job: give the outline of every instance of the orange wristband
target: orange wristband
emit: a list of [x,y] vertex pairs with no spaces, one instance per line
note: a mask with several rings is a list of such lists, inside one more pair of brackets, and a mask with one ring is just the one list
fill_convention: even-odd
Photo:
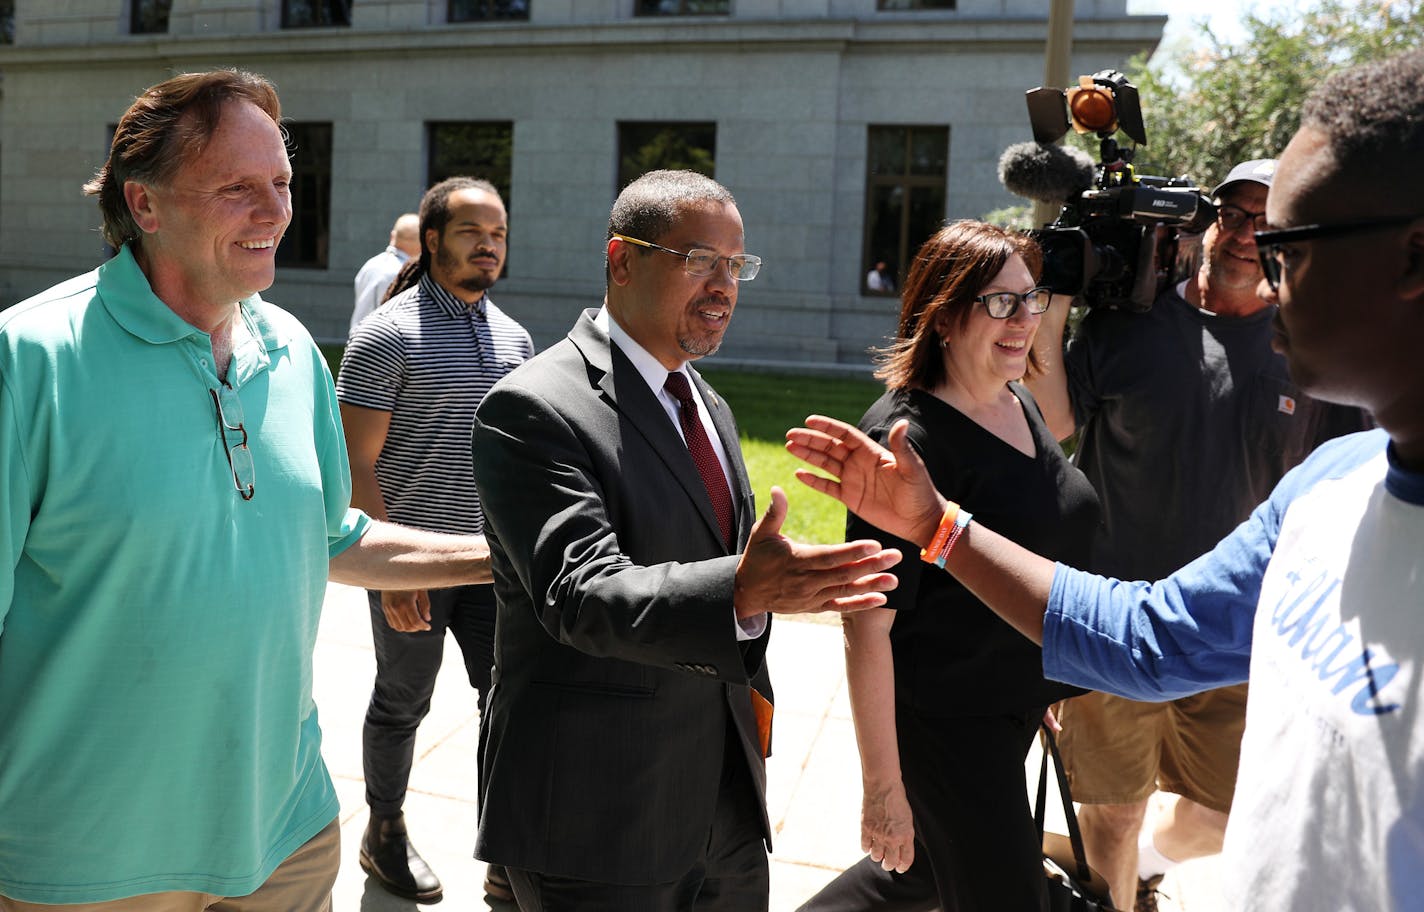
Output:
[[956,522],[960,507],[954,502],[950,500],[934,535],[929,544],[920,551],[920,557],[923,561],[934,563],[945,547],[956,527]]

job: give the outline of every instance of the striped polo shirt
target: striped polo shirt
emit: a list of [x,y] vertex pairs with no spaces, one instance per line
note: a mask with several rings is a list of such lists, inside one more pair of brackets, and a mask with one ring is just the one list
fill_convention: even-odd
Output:
[[491,302],[488,295],[470,306],[445,290],[427,274],[416,286],[388,301],[355,328],[345,350],[336,385],[340,403],[391,412],[389,431],[375,468],[390,521],[434,531],[471,534],[483,532],[483,516],[473,477],[470,443],[475,410],[494,383],[534,353],[528,332]]

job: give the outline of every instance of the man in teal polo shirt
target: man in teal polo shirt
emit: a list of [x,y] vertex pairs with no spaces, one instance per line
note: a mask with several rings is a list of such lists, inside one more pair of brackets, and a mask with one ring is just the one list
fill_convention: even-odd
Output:
[[86,189],[99,196],[105,236],[120,252],[106,264],[0,313],[0,911],[56,908],[287,912],[328,909],[339,855],[336,796],[322,759],[311,677],[319,612],[327,579],[378,589],[410,589],[489,581],[487,550],[480,536],[441,536],[374,521],[349,507],[350,481],[335,392],[320,352],[297,320],[257,296],[274,281],[274,252],[291,218],[290,171],[273,86],[250,73],[219,71],[175,77],[144,92],[119,122],[107,164]]

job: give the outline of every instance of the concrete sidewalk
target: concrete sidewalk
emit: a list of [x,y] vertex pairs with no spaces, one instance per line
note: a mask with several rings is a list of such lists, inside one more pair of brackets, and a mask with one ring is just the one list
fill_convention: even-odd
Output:
[[[393,897],[367,878],[357,862],[358,845],[366,822],[361,757],[361,726],[375,671],[364,591],[330,584],[316,652],[315,691],[324,737],[324,754],[341,799],[343,861],[334,896],[335,912],[387,912],[428,908],[514,912],[514,904],[487,900],[483,893],[484,864],[472,858],[476,809],[476,754],[478,715],[453,638],[447,640],[447,651],[431,712],[421,727],[405,813],[413,841],[445,884],[444,902],[429,906]],[[790,912],[859,857],[860,778],[838,625],[794,620],[777,622],[768,655],[776,691],[775,753],[768,762],[768,796],[776,850],[771,859],[771,911]],[[1216,912],[1226,909],[1217,892],[1215,858],[1185,864],[1164,881],[1162,911]],[[1037,751],[1028,760],[1030,784],[1037,781]],[[1061,813],[1050,817],[1049,829],[1062,832]]]

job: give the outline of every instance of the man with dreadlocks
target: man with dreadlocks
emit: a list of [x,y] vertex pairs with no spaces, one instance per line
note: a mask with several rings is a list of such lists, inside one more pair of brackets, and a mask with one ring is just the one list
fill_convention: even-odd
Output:
[[[534,353],[529,333],[490,301],[487,292],[499,275],[506,253],[507,213],[499,193],[488,181],[453,176],[428,190],[420,203],[420,254],[399,276],[395,287],[407,286],[353,330],[342,361],[337,390],[351,466],[353,503],[376,517],[434,531],[479,533],[485,525],[469,459],[469,436],[477,406],[494,383]],[[363,731],[363,763],[370,817],[360,848],[360,864],[372,877],[397,896],[429,902],[443,895],[440,881],[409,842],[402,814],[418,726],[428,712],[448,630],[458,642],[481,709],[489,691],[496,604],[491,585],[469,585],[441,590],[368,592],[377,671]],[[499,898],[512,898],[497,869],[486,882],[486,891]]]

